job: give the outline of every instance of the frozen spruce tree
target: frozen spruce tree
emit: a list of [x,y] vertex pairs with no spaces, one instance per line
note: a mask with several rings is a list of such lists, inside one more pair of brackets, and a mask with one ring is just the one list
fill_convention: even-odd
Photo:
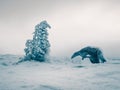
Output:
[[48,40],[48,35],[47,28],[51,28],[49,24],[48,25],[47,21],[42,21],[42,23],[41,21],[39,25],[38,23],[35,27],[35,32],[33,34],[33,39],[31,40],[27,40],[25,46],[26,44],[26,48],[24,49],[25,53],[25,57],[23,59],[24,61],[29,60],[34,60],[42,62],[46,61],[46,57],[48,56],[49,52],[50,44]]

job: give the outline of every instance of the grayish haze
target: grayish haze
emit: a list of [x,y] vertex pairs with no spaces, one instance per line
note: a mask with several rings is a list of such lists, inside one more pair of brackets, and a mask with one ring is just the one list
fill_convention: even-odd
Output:
[[49,30],[48,29],[49,34],[49,38],[51,45],[51,55],[54,56],[69,56],[74,52],[80,49],[85,46],[96,46],[102,48],[106,57],[120,57],[120,48],[119,50],[120,44],[120,0],[0,0],[0,53],[3,54],[24,54],[25,43],[27,39],[28,39],[32,38],[32,34],[34,31],[34,26],[43,20],[47,20],[49,24],[53,27]]

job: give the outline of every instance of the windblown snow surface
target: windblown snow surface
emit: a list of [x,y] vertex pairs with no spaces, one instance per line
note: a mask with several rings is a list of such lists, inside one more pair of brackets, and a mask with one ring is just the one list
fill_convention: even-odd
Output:
[[17,65],[15,65],[13,64],[20,60],[19,59],[20,56],[12,55],[0,55],[0,90],[120,90],[120,60],[118,59],[109,59],[108,58],[107,63],[101,64],[91,64],[87,59],[83,61],[80,58],[76,58],[72,60],[68,58],[51,58],[49,62],[43,63],[33,61],[29,61],[23,62]]

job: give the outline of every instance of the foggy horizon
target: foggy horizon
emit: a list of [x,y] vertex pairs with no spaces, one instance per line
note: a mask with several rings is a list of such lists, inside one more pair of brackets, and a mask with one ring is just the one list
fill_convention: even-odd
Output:
[[59,1],[53,0],[54,1],[44,0],[27,0],[23,1],[17,0],[0,0],[0,43],[1,41],[0,48],[0,54],[20,54],[24,55],[24,53],[25,43],[27,39],[31,39],[33,35],[35,25],[36,25],[42,21],[45,20],[48,22],[52,29],[48,29],[49,35],[48,37],[51,45],[50,50],[51,50],[50,55],[55,56],[69,56],[76,51],[80,50],[83,47],[89,46],[93,46],[101,48],[106,57],[120,57],[120,48],[119,50],[120,42],[120,1],[116,0],[83,0],[75,0],[67,1],[69,0],[64,1],[64,0]]

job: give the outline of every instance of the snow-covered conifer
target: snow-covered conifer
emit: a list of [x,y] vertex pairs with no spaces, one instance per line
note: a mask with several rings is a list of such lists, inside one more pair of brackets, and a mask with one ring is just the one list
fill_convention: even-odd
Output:
[[49,53],[50,44],[48,40],[48,36],[47,27],[50,28],[51,28],[49,24],[48,25],[47,21],[42,21],[42,23],[41,21],[39,25],[38,23],[35,27],[35,32],[33,34],[33,39],[31,40],[27,40],[25,46],[26,44],[26,48],[24,50],[26,54],[25,55],[24,60],[36,60],[41,62],[46,60],[46,57]]

